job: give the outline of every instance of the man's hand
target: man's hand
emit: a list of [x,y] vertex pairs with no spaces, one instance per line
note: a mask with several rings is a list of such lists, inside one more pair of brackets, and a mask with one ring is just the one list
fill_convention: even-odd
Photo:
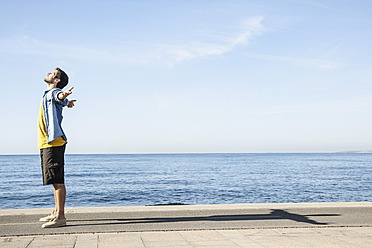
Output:
[[72,108],[74,106],[74,102],[76,102],[76,100],[70,100],[67,105],[68,108]]
[[75,87],[71,87],[70,89],[64,92],[59,93],[58,96],[59,99],[62,100],[66,99],[68,95],[69,96],[71,93],[72,95],[72,89]]

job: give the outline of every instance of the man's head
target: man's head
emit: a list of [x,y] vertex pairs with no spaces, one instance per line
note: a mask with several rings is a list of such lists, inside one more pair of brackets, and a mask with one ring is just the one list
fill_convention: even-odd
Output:
[[44,79],[45,82],[49,84],[56,84],[56,87],[62,89],[68,84],[68,77],[66,73],[61,69],[57,67],[53,72],[47,74],[47,75]]

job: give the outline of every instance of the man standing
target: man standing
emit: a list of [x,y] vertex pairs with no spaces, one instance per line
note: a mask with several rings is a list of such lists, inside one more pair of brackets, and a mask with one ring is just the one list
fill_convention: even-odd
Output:
[[49,215],[39,220],[46,223],[41,228],[59,227],[67,225],[64,211],[66,195],[66,190],[64,182],[64,156],[67,139],[61,126],[62,118],[62,111],[65,106],[72,108],[76,100],[69,101],[67,98],[72,92],[73,87],[63,93],[62,89],[68,84],[68,77],[66,73],[58,67],[52,72],[47,74],[44,80],[47,84],[47,89],[44,93],[42,98],[38,120],[38,149],[40,149],[41,164],[43,180],[43,184],[46,185],[52,184],[54,190],[55,210]]

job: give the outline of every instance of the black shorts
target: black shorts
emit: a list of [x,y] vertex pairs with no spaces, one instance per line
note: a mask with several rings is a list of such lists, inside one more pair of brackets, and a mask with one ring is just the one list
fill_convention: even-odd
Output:
[[41,164],[43,180],[43,185],[54,184],[64,184],[64,156],[66,144],[62,146],[54,147],[40,149]]

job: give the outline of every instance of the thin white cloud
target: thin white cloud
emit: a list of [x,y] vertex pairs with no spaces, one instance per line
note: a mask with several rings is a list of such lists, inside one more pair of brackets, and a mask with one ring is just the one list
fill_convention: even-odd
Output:
[[52,43],[46,42],[36,39],[30,37],[25,35],[18,36],[0,39],[0,53],[26,54],[27,55],[52,56],[58,54],[58,56],[67,58],[82,59],[88,60],[97,58],[104,59],[112,59],[112,56],[108,52],[88,48],[80,46],[69,46],[56,43]]
[[237,47],[246,45],[251,39],[264,33],[265,29],[264,25],[262,23],[264,17],[255,17],[246,20],[239,28],[239,32],[232,32],[224,35],[224,36],[216,38],[211,42],[199,42],[195,41],[188,44],[167,45],[167,46],[161,48],[154,53],[158,56],[150,56],[149,59],[167,60],[171,64],[178,63],[182,61],[200,58],[204,58],[210,56],[220,56],[230,52],[237,48]]
[[323,9],[328,10],[332,10],[332,8],[327,5],[326,6],[323,2],[319,3],[321,2],[311,1],[307,1],[304,3],[310,4],[308,5]]
[[[5,53],[22,54],[44,56],[53,56],[57,53],[60,58],[68,58],[89,61],[109,62],[125,64],[135,64],[139,65],[148,64],[160,64],[172,66],[183,61],[212,56],[219,56],[230,52],[240,46],[244,46],[254,37],[263,34],[265,29],[262,23],[264,17],[256,17],[248,19],[240,25],[225,31],[224,35],[217,36],[199,37],[199,40],[195,40],[180,42],[173,44],[146,44],[140,43],[127,46],[111,48],[107,44],[107,48],[101,49],[89,48],[77,45],[66,45],[58,43],[47,42],[23,35],[0,39],[0,53]],[[210,40],[205,43],[206,39]]]

